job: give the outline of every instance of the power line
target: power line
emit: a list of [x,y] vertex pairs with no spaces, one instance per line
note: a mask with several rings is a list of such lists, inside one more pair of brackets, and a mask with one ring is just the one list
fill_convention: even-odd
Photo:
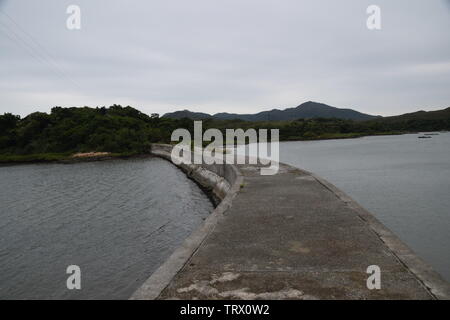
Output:
[[[7,34],[6,31],[4,32],[9,39],[28,51],[28,53],[40,62],[46,64],[52,68],[54,73],[62,79],[68,80],[76,87],[81,90],[79,84],[69,77],[58,65],[55,60],[49,52],[30,34],[23,28],[11,17],[6,13],[0,10],[0,12],[12,22],[22,33],[22,36],[12,28],[4,21],[0,20],[3,24],[2,25],[8,29],[11,34]],[[23,34],[31,40],[31,42],[24,39]]]

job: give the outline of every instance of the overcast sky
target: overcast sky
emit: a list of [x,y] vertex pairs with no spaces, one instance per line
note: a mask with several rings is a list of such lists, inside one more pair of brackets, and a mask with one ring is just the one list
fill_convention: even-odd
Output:
[[[24,116],[35,111],[49,111],[52,106],[108,106],[114,103],[133,106],[146,113],[162,113],[183,109],[212,113],[221,112],[251,113],[269,109],[293,107],[310,100],[373,114],[391,115],[414,111],[440,109],[450,106],[450,6],[447,0],[308,0],[124,0],[120,1],[106,0],[0,0],[0,113],[10,112]],[[366,28],[367,8],[371,3],[381,7],[382,29],[374,31]],[[81,30],[68,30],[66,9],[71,3],[81,7]]]

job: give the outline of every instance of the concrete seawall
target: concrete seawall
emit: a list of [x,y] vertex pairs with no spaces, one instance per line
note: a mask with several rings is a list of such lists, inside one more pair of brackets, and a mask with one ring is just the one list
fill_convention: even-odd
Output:
[[[204,188],[208,189],[221,201],[218,205],[206,220],[203,225],[187,238],[180,248],[175,251],[164,264],[159,267],[150,277],[133,295],[130,299],[157,299],[173,279],[177,275],[200,246],[206,237],[211,233],[218,222],[224,215],[227,210],[231,207],[232,201],[237,194],[243,182],[243,178],[238,168],[234,166],[225,164],[219,165],[190,165],[180,164],[178,167]],[[166,145],[154,144],[151,151],[153,155],[161,157],[171,162],[171,154],[172,146]]]
[[[183,165],[179,166],[186,174],[211,191],[222,201],[206,220],[134,294],[131,299],[450,299],[450,285],[372,215],[341,191],[326,181],[310,173],[281,163],[279,174],[272,176],[260,176],[258,165]],[[369,275],[366,271],[369,265],[378,265],[381,270],[381,290],[369,290],[365,284]],[[153,154],[170,160],[171,147],[166,145],[152,145]]]

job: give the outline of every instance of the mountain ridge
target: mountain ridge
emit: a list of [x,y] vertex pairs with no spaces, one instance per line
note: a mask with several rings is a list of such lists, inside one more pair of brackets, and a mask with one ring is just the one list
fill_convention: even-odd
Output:
[[230,120],[237,119],[247,121],[279,121],[294,120],[302,118],[306,119],[317,118],[332,118],[352,120],[369,120],[379,118],[380,116],[371,115],[363,113],[347,108],[338,108],[321,103],[310,101],[298,105],[297,107],[287,108],[283,110],[278,109],[274,109],[251,114],[246,114],[228,113],[224,112],[211,115],[206,113],[194,112],[187,110],[177,111],[164,114],[162,117],[176,119],[187,118],[195,120],[209,119]]

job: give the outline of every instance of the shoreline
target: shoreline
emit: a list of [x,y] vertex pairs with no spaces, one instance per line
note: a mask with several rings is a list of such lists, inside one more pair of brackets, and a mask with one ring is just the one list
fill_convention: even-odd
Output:
[[[104,155],[88,157],[76,157],[78,158],[71,157],[78,152],[53,153],[33,154],[18,155],[16,154],[0,154],[0,167],[5,166],[32,164],[59,163],[68,164],[83,162],[102,161],[118,159],[125,159],[148,156],[152,153],[111,153],[108,155]],[[351,133],[347,136],[322,136],[314,138],[306,138],[280,139],[279,142],[315,141],[337,140],[350,139],[357,139],[365,137],[378,136],[392,136],[410,134],[429,133],[424,131],[422,132],[408,132],[365,134]],[[8,160],[9,157],[15,160]]]
[[[75,158],[71,156],[77,152],[74,152],[69,154],[67,153],[30,154],[24,155],[4,154],[0,154],[0,167],[17,165],[36,164],[46,164],[51,163],[70,164],[84,162],[104,161],[111,160],[121,159],[123,160],[137,158],[151,156],[151,153],[110,153],[109,155],[105,155],[89,157],[81,157]],[[444,133],[449,131],[422,131],[418,132],[409,132],[387,133],[365,134],[350,134],[350,136],[334,136],[326,137],[322,136],[317,138],[285,139],[280,139],[279,142],[303,142],[320,141],[337,140],[358,139],[366,137],[387,136],[393,136],[414,134],[439,133]],[[18,160],[3,160],[8,157],[19,158]],[[224,148],[228,147],[225,143]],[[245,144],[248,145],[247,141]]]
[[40,158],[39,154],[35,155],[26,155],[26,157],[30,157],[31,159],[12,161],[6,161],[0,160],[0,167],[5,167],[9,166],[33,164],[71,164],[87,162],[103,161],[114,160],[122,160],[152,157],[152,153],[140,153],[132,154],[122,153],[124,154],[117,153],[113,153],[106,155],[95,156],[87,157],[73,157],[64,153],[59,154],[52,154],[54,157],[54,159]]

